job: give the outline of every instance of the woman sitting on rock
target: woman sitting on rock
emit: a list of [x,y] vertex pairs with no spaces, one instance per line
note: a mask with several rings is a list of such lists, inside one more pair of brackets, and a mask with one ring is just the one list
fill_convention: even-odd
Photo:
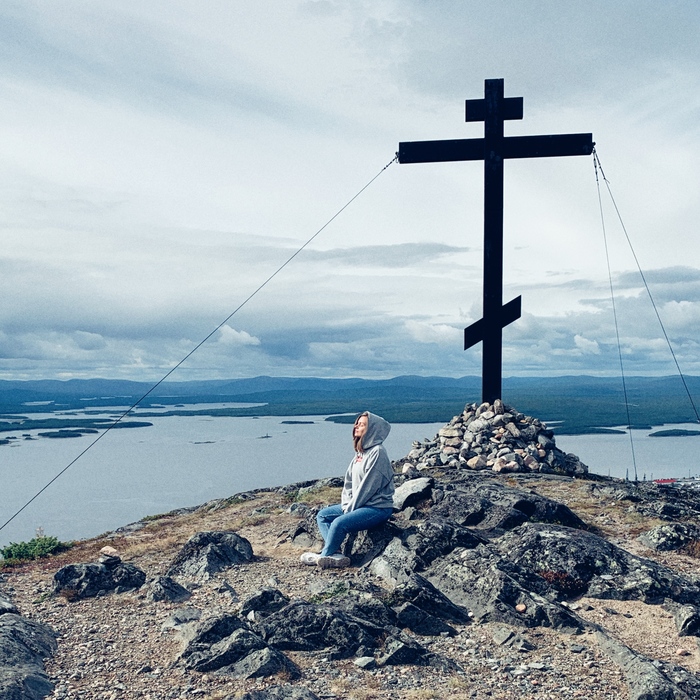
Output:
[[346,472],[341,497],[341,503],[324,508],[317,515],[317,523],[325,544],[320,554],[306,552],[301,557],[302,562],[309,565],[317,565],[322,568],[341,568],[350,565],[350,559],[339,552],[339,548],[347,534],[369,529],[386,522],[392,514],[394,488],[392,467],[383,443],[391,428],[390,424],[382,418],[369,412],[363,412],[355,421],[353,432],[355,455]]

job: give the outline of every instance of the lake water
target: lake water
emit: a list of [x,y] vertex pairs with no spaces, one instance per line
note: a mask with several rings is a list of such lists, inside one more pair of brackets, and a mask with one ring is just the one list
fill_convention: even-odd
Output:
[[[241,418],[177,417],[149,418],[154,427],[110,431],[104,437],[6,527],[0,531],[0,546],[31,539],[39,526],[48,534],[66,541],[94,536],[151,515],[226,497],[242,491],[343,474],[352,456],[351,426],[328,422],[317,416]],[[95,434],[78,438],[21,440],[0,448],[0,526],[93,441]],[[678,477],[700,474],[697,457],[700,446],[700,437],[648,438],[649,431],[633,431],[639,479]],[[620,477],[634,477],[628,435],[622,435],[557,436],[557,445],[566,452],[574,452],[595,472]],[[394,424],[385,446],[394,460],[408,454],[413,440],[433,437],[443,424]],[[284,420],[313,421],[307,424],[283,424]],[[673,426],[697,430],[696,424]]]
[[[149,418],[153,427],[110,431],[5,528],[0,531],[0,546],[33,538],[38,527],[64,541],[94,536],[151,515],[226,497],[242,491],[343,474],[352,457],[351,426],[325,421],[323,416],[241,418],[237,417],[175,417]],[[78,438],[21,440],[0,448],[0,526],[95,439],[95,434]],[[410,450],[412,440],[433,437],[442,424],[395,424],[385,444],[391,458],[403,456]],[[314,421],[308,424],[282,424],[283,420]]]

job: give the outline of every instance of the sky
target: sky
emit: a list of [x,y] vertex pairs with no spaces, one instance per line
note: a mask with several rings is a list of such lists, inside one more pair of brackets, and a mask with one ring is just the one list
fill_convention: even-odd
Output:
[[[506,96],[524,97],[524,119],[505,123],[506,135],[591,132],[618,211],[602,183],[599,197],[592,157],[545,158],[505,162],[504,301],[522,295],[523,318],[504,329],[503,375],[619,374],[621,357],[627,374],[673,374],[676,367],[637,268],[638,260],[681,368],[688,374],[700,374],[700,195],[700,5],[694,0],[541,1],[411,0],[149,0],[110,2],[6,0],[0,9],[0,379],[88,378],[160,379],[211,333],[211,337],[169,377],[173,380],[230,378],[263,375],[385,378],[405,374],[463,376],[481,373],[480,346],[463,351],[463,328],[481,317],[483,225],[483,167],[482,163],[390,164],[401,141],[482,137],[483,125],[464,121],[464,100],[482,98],[485,78],[504,78]],[[381,171],[379,176],[241,310],[228,316]],[[611,285],[621,342],[618,354]]]

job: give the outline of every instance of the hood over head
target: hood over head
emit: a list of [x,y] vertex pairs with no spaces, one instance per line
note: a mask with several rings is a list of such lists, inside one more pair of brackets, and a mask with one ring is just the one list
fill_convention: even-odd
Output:
[[370,412],[366,412],[368,419],[368,427],[366,432],[362,438],[362,447],[364,451],[382,443],[390,433],[391,425],[383,418]]

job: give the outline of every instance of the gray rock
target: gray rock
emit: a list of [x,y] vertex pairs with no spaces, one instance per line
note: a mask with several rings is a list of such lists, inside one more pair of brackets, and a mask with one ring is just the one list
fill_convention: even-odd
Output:
[[[454,604],[472,612],[476,622],[501,622],[520,627],[547,626],[556,628],[566,632],[574,632],[581,629],[582,623],[573,613],[551,599],[553,592],[547,583],[533,572],[510,561],[490,546],[482,545],[473,550],[457,550],[434,563],[425,573],[425,577]],[[521,611],[516,606],[525,606]]]
[[166,630],[177,630],[186,625],[190,625],[200,620],[202,615],[201,610],[190,606],[186,606],[175,611],[161,624],[161,629]]
[[53,592],[59,594],[70,600],[76,600],[114,592],[118,593],[139,588],[145,583],[146,577],[145,573],[133,564],[125,564],[117,557],[109,557],[102,563],[73,564],[63,567],[57,571],[53,578]]
[[353,663],[360,668],[367,670],[372,669],[376,667],[376,660],[371,656],[363,656],[356,659]]
[[246,616],[251,612],[255,612],[256,614],[267,615],[283,608],[289,603],[289,598],[278,590],[270,587],[266,587],[258,591],[243,601],[239,612],[241,616]]
[[395,511],[400,511],[409,506],[414,506],[421,501],[429,498],[434,481],[432,478],[424,477],[414,479],[410,479],[396,489],[393,498],[393,506]]
[[409,629],[417,634],[427,636],[434,636],[445,635],[454,636],[458,633],[453,627],[426,611],[409,602],[407,602],[395,608],[397,626]]
[[586,524],[565,505],[537,494],[511,487],[495,482],[482,481],[474,475],[466,483],[460,483],[458,489],[446,493],[442,502],[432,510],[431,515],[437,515],[466,526],[475,526],[481,529],[513,529],[528,520],[563,524],[570,527],[585,529]]
[[18,611],[15,605],[7,598],[0,594],[0,615],[8,613],[13,613],[17,615]]
[[640,542],[651,549],[658,551],[671,551],[681,549],[696,540],[700,539],[700,527],[691,524],[681,523],[670,523],[660,525],[639,536]]
[[688,604],[684,605],[678,605],[668,601],[663,607],[672,613],[679,637],[688,636],[700,637],[700,607]]
[[399,665],[407,664],[418,665],[428,664],[429,659],[429,652],[415,640],[402,633],[398,633],[387,638],[384,646],[384,650],[377,660],[378,666]]
[[217,670],[234,664],[253,652],[264,649],[268,646],[260,637],[249,630],[239,627],[228,636],[210,645],[193,652],[186,656],[184,663],[185,667],[191,669],[202,672]]
[[146,596],[148,600],[153,601],[183,602],[191,597],[192,593],[169,577],[158,577],[149,584]]
[[333,606],[325,605],[315,605],[302,601],[296,601],[277,612],[270,615],[257,623],[256,628],[267,644],[282,650],[307,651],[326,651],[329,658],[346,658],[354,655],[360,647],[371,649],[377,647],[377,640],[384,632],[383,628],[370,625],[367,621],[356,618]]
[[191,628],[186,628],[183,635],[186,643],[184,648],[180,655],[180,659],[187,659],[191,656],[198,653],[208,653],[209,649],[231,635],[237,630],[246,628],[245,624],[237,615],[224,615],[220,616],[211,616],[201,621]]
[[341,551],[344,555],[349,557],[353,566],[360,567],[372,561],[378,554],[386,549],[388,543],[402,534],[402,530],[390,521],[377,527],[348,535],[341,546]]
[[168,576],[179,576],[184,578],[206,580],[210,578],[213,574],[239,564],[251,561],[253,557],[253,551],[249,541],[233,532],[229,531],[210,531],[197,533],[185,544],[176,557],[167,573]]
[[224,700],[320,700],[318,696],[306,688],[295,685],[286,685],[284,686],[275,686],[260,690],[251,691],[241,696],[227,696]]
[[680,603],[700,604],[700,585],[653,561],[636,556],[589,532],[548,524],[529,523],[503,536],[497,543],[497,548],[513,562],[536,573],[550,584],[565,599],[585,593],[590,596],[604,599],[639,600],[649,603],[661,603],[665,598]]
[[425,611],[442,619],[461,624],[467,624],[471,621],[467,610],[451,602],[447,597],[424,578],[417,574],[413,574],[406,582],[396,587],[392,593],[389,602],[393,605],[399,605],[404,602],[408,602]]
[[53,691],[53,686],[44,670],[43,660],[54,654],[57,648],[55,633],[49,628],[39,623],[25,619],[14,613],[8,612],[0,616],[0,697],[4,700],[41,700]]
[[262,649],[253,651],[231,665],[222,667],[216,671],[216,675],[224,675],[244,679],[266,677],[280,673],[284,674],[290,679],[295,679],[301,677],[301,672],[298,666],[277,650],[266,647]]

